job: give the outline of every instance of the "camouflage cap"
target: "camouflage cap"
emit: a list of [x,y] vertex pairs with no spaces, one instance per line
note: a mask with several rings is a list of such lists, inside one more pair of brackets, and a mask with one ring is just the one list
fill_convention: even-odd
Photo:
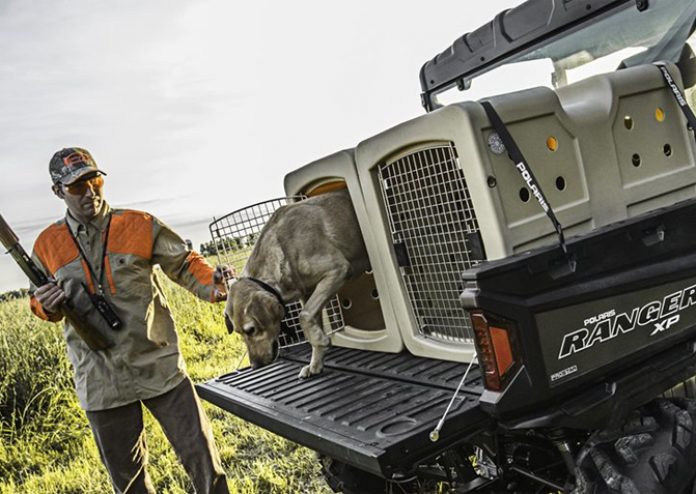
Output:
[[72,184],[86,174],[97,172],[103,175],[107,174],[97,168],[96,162],[88,151],[82,148],[74,147],[69,147],[57,151],[50,160],[49,171],[54,184],[60,183],[66,185]]

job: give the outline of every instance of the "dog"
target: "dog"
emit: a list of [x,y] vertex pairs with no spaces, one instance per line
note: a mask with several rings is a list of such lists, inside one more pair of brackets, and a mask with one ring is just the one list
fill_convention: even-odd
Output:
[[357,218],[347,189],[342,189],[283,206],[275,211],[261,231],[240,277],[229,284],[224,318],[228,329],[238,331],[244,339],[252,367],[259,368],[274,361],[279,351],[278,339],[286,303],[302,299],[303,305],[299,318],[300,326],[312,347],[311,362],[300,370],[299,378],[307,378],[320,373],[323,369],[325,355],[331,340],[324,332],[322,326],[322,310],[347,280],[357,277],[369,268],[369,261]]

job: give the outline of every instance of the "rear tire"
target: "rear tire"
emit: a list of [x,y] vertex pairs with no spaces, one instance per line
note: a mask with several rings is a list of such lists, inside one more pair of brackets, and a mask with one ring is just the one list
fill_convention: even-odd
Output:
[[335,493],[352,494],[385,494],[387,491],[387,480],[375,475],[361,470],[348,464],[337,461],[331,458],[321,455],[320,460],[322,473],[328,485]]
[[696,377],[692,377],[687,380],[675,386],[663,394],[662,397],[670,399],[673,398],[683,398],[692,399],[696,398]]
[[335,493],[350,494],[386,494],[390,493],[409,494],[416,494],[422,492],[417,481],[417,480],[396,483],[388,480],[345,463],[340,462],[326,456],[320,455],[319,458],[321,465],[322,473],[328,485]]
[[634,412],[618,432],[602,431],[592,436],[598,440],[589,440],[578,456],[574,494],[640,494],[645,493],[668,494],[691,493],[696,464],[696,401],[683,399],[657,399]]

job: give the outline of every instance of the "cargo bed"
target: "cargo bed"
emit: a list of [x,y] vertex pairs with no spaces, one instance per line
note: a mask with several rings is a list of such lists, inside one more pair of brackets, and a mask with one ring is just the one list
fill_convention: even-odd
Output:
[[407,472],[410,467],[486,426],[490,418],[480,410],[478,403],[482,390],[481,376],[477,366],[473,366],[450,412],[437,444],[430,442],[429,433],[440,419],[467,368],[466,364],[415,357],[407,353],[388,354],[333,347],[328,353],[323,374],[301,381],[297,376],[301,367],[308,362],[311,350],[309,344],[283,349],[281,356],[275,363],[257,370],[246,368],[197,385],[199,395],[204,399],[246,420],[327,455],[378,475],[389,477],[396,472]]

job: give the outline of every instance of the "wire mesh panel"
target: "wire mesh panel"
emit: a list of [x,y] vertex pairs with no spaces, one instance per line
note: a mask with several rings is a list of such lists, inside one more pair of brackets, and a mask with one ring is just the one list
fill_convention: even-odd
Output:
[[[262,230],[267,222],[277,209],[285,205],[305,198],[303,195],[285,198],[279,198],[255,204],[228,214],[222,218],[216,219],[209,225],[212,241],[212,246],[218,257],[218,263],[234,266],[238,273],[242,273],[247,261]],[[281,333],[279,339],[280,346],[285,347],[306,342],[299,321],[302,305],[300,301],[286,303],[286,315],[281,324]],[[328,335],[344,328],[343,316],[338,298],[334,297],[327,305],[323,313],[323,328]]]
[[459,164],[457,153],[452,143],[439,143],[423,147],[379,166],[378,175],[393,242],[402,271],[402,275],[421,334],[426,337],[453,343],[469,343],[473,341],[470,318],[458,301],[462,289],[461,274],[465,270],[479,263],[484,257],[478,235],[479,228],[463,172]]
[[[300,301],[292,302],[286,304],[286,315],[281,324],[282,330],[279,339],[279,343],[282,348],[306,342],[299,320],[299,316],[302,310],[303,306]],[[342,311],[337,297],[333,297],[328,303],[322,314],[322,324],[325,332],[330,335],[339,331],[343,330],[345,326]]]

